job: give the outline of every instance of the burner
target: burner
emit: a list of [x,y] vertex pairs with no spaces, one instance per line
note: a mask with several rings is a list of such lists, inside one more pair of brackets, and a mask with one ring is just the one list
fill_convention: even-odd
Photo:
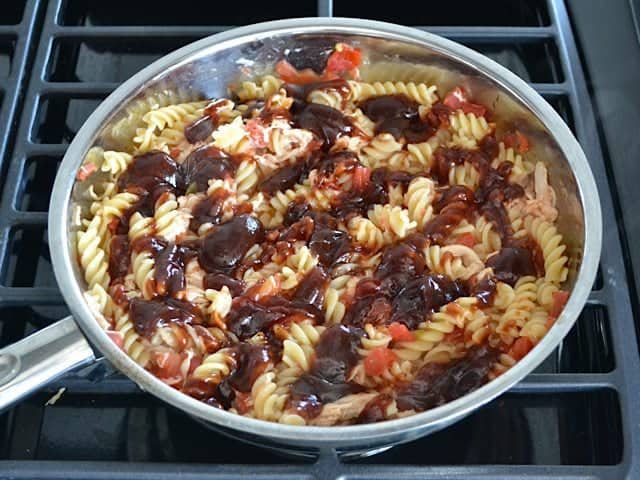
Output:
[[[102,362],[58,380],[0,417],[0,477],[53,479],[144,478],[282,478],[518,478],[640,478],[640,391],[638,350],[620,239],[610,184],[584,76],[564,3],[559,0],[512,1],[404,2],[388,7],[358,0],[281,1],[270,5],[251,1],[233,9],[216,2],[183,2],[166,9],[151,1],[111,0],[29,0],[6,2],[0,15],[0,157],[2,178],[0,208],[0,348],[68,314],[52,273],[46,230],[48,202],[56,170],[69,142],[98,103],[123,81],[154,60],[179,47],[232,26],[279,18],[321,15],[365,17],[416,26],[460,42],[496,60],[532,84],[562,116],[580,140],[597,180],[603,209],[605,238],[601,267],[587,306],[561,346],[533,373],[507,393],[453,426],[432,435],[367,457],[344,458],[333,452],[322,452],[318,458],[288,456],[231,439],[140,391],[131,381]],[[62,388],[66,389],[54,406],[43,404]]]

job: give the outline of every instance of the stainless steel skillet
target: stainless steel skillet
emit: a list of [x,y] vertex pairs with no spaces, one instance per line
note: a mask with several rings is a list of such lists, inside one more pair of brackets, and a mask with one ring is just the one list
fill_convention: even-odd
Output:
[[[270,22],[234,29],[191,44],[158,60],[131,78],[110,95],[87,120],[69,147],[59,170],[52,195],[49,218],[49,242],[57,281],[72,315],[18,343],[0,351],[0,411],[47,382],[71,369],[94,361],[97,355],[103,356],[146,391],[216,428],[267,445],[283,445],[295,448],[332,447],[347,450],[365,450],[407,441],[440,429],[458,420],[503,392],[527,375],[557,347],[572,326],[585,303],[595,277],[600,253],[602,229],[600,206],[594,179],[584,154],[571,132],[551,106],[523,81],[501,66],[472,50],[437,36],[397,25],[356,19],[314,18]],[[533,351],[507,372],[481,388],[455,401],[411,417],[374,424],[334,427],[293,427],[250,419],[211,407],[171,388],[141,368],[112,342],[95,320],[83,296],[85,285],[76,257],[72,217],[75,206],[83,202],[76,188],[75,174],[89,148],[95,145],[117,148],[118,139],[113,135],[113,126],[129,115],[139,100],[171,90],[191,98],[206,98],[224,95],[228,83],[237,79],[239,72],[250,67],[254,73],[269,69],[289,49],[303,49],[320,41],[356,43],[373,62],[365,72],[365,79],[430,80],[448,86],[463,84],[483,103],[492,107],[502,121],[521,125],[533,139],[536,146],[531,153],[549,163],[551,182],[557,193],[560,213],[559,226],[568,246],[570,273],[567,286],[571,291],[570,299],[555,325]]]

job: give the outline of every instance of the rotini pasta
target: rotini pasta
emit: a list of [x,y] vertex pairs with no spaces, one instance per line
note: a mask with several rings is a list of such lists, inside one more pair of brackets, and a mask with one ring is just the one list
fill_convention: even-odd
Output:
[[[73,211],[78,261],[86,284],[85,299],[97,321],[136,362],[166,383],[211,405],[257,419],[291,425],[332,425],[402,417],[425,409],[425,384],[442,401],[455,399],[447,375],[463,378],[471,364],[483,382],[502,374],[545,337],[566,297],[563,284],[568,275],[569,255],[558,230],[555,193],[545,165],[512,141],[523,137],[470,98],[463,88],[443,83],[440,69],[374,65],[337,72],[299,72],[284,60],[275,69],[288,80],[316,79],[311,85],[293,85],[274,74],[232,85],[232,99],[198,100],[178,92],[162,92],[134,103],[109,131],[106,142],[89,150],[77,175],[82,203]],[[346,59],[359,57],[351,45],[337,44],[330,65],[346,65]]]

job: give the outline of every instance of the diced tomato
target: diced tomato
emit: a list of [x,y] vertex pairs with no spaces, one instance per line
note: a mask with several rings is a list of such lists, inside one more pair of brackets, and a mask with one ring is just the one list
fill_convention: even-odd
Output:
[[95,164],[91,163],[86,163],[88,164],[84,164],[79,168],[76,176],[77,180],[82,181],[86,180],[90,175],[97,171],[97,167]]
[[248,120],[245,127],[254,146],[258,148],[262,148],[266,147],[268,142],[265,134],[266,131],[262,124],[256,119]]
[[409,342],[414,340],[413,332],[409,331],[407,326],[401,323],[397,322],[393,322],[388,326],[388,331],[394,342]]
[[461,109],[462,105],[468,101],[466,94],[461,87],[456,87],[451,91],[447,94],[443,100],[443,104],[450,108],[454,110]]
[[518,360],[522,359],[534,346],[532,341],[527,337],[519,337],[512,345],[509,351],[509,355]]
[[473,247],[476,243],[475,237],[474,237],[473,233],[469,232],[461,235],[456,238],[455,243],[464,245],[469,247]]
[[280,77],[283,80],[288,83],[299,84],[304,84],[322,81],[323,80],[329,80],[321,75],[319,75],[309,68],[299,71],[288,62],[286,60],[282,60],[277,63],[275,68],[276,72]]
[[277,63],[275,69],[277,74],[286,82],[296,84],[304,84],[338,79],[342,76],[350,76],[353,78],[357,78],[357,69],[362,60],[362,55],[360,50],[343,43],[338,43],[334,51],[328,58],[325,69],[322,74],[318,74],[309,68],[298,70],[288,62],[286,60],[282,60]]
[[549,316],[554,318],[554,319],[558,317],[562,311],[568,300],[569,296],[569,292],[560,290],[552,294],[553,301],[553,305],[550,312]]
[[514,148],[518,152],[522,154],[528,152],[530,148],[530,146],[528,138],[518,130],[509,133],[504,136],[503,140],[505,144],[508,148]]
[[362,60],[362,55],[360,50],[343,43],[337,43],[335,50],[330,56],[327,61],[325,73],[329,74],[336,73],[353,72],[360,64]]
[[457,110],[461,109],[466,114],[472,113],[478,117],[480,116],[484,116],[486,112],[486,108],[484,106],[470,102],[466,92],[460,87],[456,87],[446,95],[442,103],[453,110]]
[[371,351],[364,361],[365,372],[369,375],[374,376],[381,375],[397,358],[394,352],[387,348],[383,347],[379,347],[371,350]]
[[468,102],[461,105],[461,107],[462,111],[466,114],[472,113],[477,117],[484,116],[486,112],[486,108],[484,106],[477,104]]
[[359,166],[354,169],[352,180],[353,182],[353,189],[360,191],[364,191],[370,182],[370,178],[371,170],[367,167]]
[[107,330],[106,332],[109,337],[119,348],[124,350],[124,337],[122,333],[118,331]]
[[171,351],[163,351],[161,352],[154,352],[152,357],[156,367],[153,372],[161,379],[168,379],[176,377],[180,374],[180,369],[183,359],[179,353]]

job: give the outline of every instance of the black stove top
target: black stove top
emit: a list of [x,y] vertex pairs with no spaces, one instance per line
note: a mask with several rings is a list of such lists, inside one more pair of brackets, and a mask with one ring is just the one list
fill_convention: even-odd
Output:
[[[623,78],[640,78],[640,51],[629,4],[625,2],[572,1],[567,7],[563,1],[516,1],[400,2],[383,8],[371,2],[343,0],[283,1],[270,4],[249,1],[237,6],[185,1],[166,7],[159,2],[110,0],[5,1],[0,9],[0,151],[2,196],[0,202],[0,347],[13,342],[67,314],[52,273],[45,227],[49,196],[56,170],[67,145],[88,115],[118,84],[153,60],[189,42],[233,26],[277,18],[322,15],[366,17],[419,27],[465,44],[493,58],[531,83],[559,112],[579,138],[597,178],[603,207],[605,232],[601,269],[587,306],[569,336],[547,361],[508,393],[444,431],[371,457],[348,460],[326,451],[318,458],[291,458],[221,436],[143,392],[104,362],[58,380],[0,417],[0,478],[39,479],[315,478],[548,479],[640,479],[640,360],[630,299],[636,296],[630,259],[640,268],[640,249],[628,249],[640,236],[640,223],[633,210],[639,164],[633,164],[639,150],[637,128],[640,97]],[[54,406],[44,403],[61,388],[67,389]],[[617,99],[622,112],[617,116],[610,95]]]

